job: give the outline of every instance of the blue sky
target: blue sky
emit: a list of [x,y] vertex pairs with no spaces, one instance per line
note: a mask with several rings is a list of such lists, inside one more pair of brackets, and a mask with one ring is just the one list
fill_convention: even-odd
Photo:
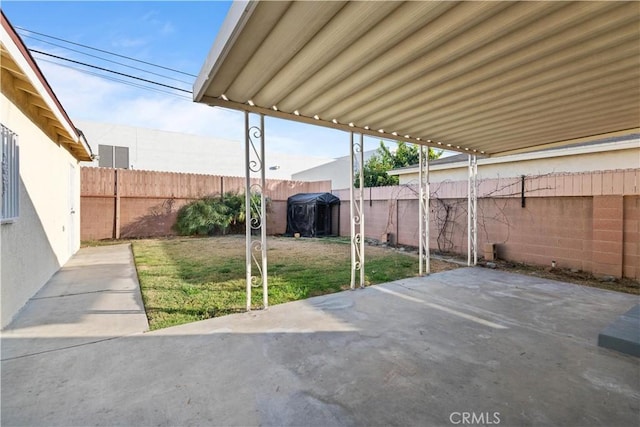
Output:
[[[230,6],[230,2],[216,1],[175,2],[169,1],[154,2],[148,1],[136,2],[114,1],[105,2],[51,1],[43,2],[2,0],[2,9],[14,26],[49,35],[197,75],[205,59]],[[51,62],[65,62],[34,54],[52,88],[73,120],[89,120],[212,136],[239,141],[243,140],[243,113],[196,104],[189,99],[134,87],[86,73]],[[324,157],[335,157],[347,155],[349,151],[348,134],[331,129],[266,118],[266,134],[268,151]],[[125,68],[55,46],[50,42],[80,50],[84,49],[20,30],[20,34],[29,48],[100,66],[190,89],[195,77],[177,74],[164,70],[153,71],[184,81],[171,80]],[[379,140],[366,137],[365,150],[377,148]],[[97,52],[87,51],[92,54],[124,62],[129,62]],[[140,64],[130,63],[145,69],[150,68]]]

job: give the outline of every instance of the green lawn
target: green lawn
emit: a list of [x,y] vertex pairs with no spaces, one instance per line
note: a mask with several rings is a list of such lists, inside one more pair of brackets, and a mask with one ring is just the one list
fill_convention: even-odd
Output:
[[[244,311],[246,303],[245,276],[245,241],[243,236],[224,236],[226,237],[134,240],[132,245],[144,302],[151,330]],[[268,244],[269,305],[273,305],[348,289],[350,278],[350,245],[342,239],[299,239],[270,237]],[[416,275],[418,268],[418,257],[376,247],[366,247],[366,284],[376,284]],[[255,287],[252,300],[256,309],[262,306],[262,287]],[[443,263],[439,270],[454,268],[448,264]],[[432,262],[432,270],[439,267]]]

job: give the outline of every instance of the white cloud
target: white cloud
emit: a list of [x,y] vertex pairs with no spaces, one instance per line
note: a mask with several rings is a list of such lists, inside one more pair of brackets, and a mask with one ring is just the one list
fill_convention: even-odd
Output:
[[122,100],[110,115],[113,122],[162,130],[212,136],[235,140],[241,140],[243,136],[243,130],[242,118],[241,113],[208,107],[204,105],[167,97],[141,96],[136,98]]
[[208,135],[216,135],[227,138],[241,139],[242,118],[240,113],[212,108],[183,99],[130,87],[124,84],[107,80],[54,64],[43,62],[41,68],[64,107],[72,118],[105,122],[111,122],[133,126],[140,126],[174,131]]
[[170,34],[174,32],[175,28],[173,24],[169,21],[163,21],[158,18],[160,12],[153,10],[148,12],[141,17],[141,21],[144,23],[148,23],[157,28],[159,28],[160,33],[164,35]]
[[175,32],[175,28],[171,22],[165,22],[162,26],[161,30],[161,34],[166,35],[170,34],[174,32]]
[[128,48],[139,47],[144,46],[148,44],[148,39],[141,37],[136,38],[124,37],[118,37],[113,39],[111,43],[114,48]]
[[[209,136],[238,141],[244,141],[244,113],[237,111],[211,107],[169,95],[155,93],[108,80],[59,65],[41,62],[43,72],[72,120],[86,120]],[[320,157],[338,157],[348,154],[348,137],[346,133],[308,125],[294,124],[283,120],[267,119],[265,126],[268,151],[296,155]]]

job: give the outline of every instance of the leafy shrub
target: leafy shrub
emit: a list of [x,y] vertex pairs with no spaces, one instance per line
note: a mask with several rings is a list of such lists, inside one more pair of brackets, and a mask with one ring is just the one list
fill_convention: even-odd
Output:
[[[231,192],[227,192],[222,196],[216,196],[206,197],[192,202],[179,209],[176,223],[173,228],[181,235],[208,235],[234,233],[241,232],[244,228],[246,216],[245,209],[245,195]],[[251,194],[251,206],[252,216],[256,216],[260,210],[261,202],[261,194]],[[269,210],[269,205],[267,201],[267,210]]]

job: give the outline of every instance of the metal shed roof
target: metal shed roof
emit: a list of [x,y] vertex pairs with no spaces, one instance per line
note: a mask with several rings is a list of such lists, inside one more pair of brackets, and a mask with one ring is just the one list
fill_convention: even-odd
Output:
[[640,2],[293,2],[235,2],[194,85],[194,101],[389,138],[465,152],[490,155],[513,153],[576,142],[580,139],[637,132],[640,119]]

